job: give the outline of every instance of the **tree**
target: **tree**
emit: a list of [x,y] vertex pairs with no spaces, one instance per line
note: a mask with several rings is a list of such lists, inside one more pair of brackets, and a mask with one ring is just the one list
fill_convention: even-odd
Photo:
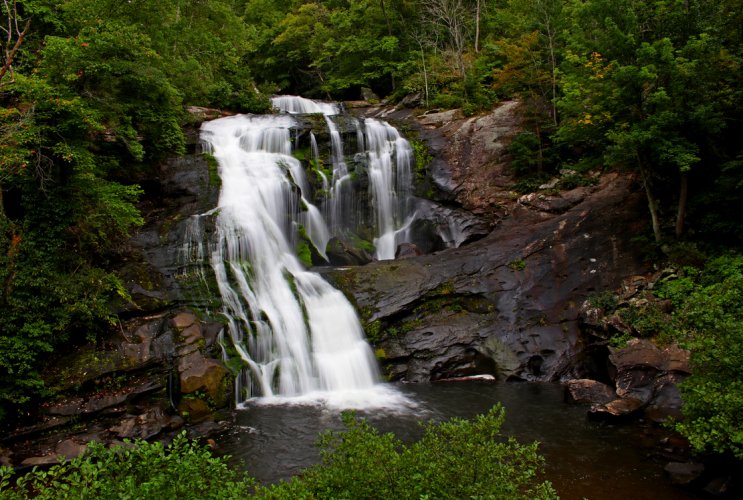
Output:
[[454,60],[461,79],[466,80],[467,72],[464,56],[469,32],[468,21],[470,17],[463,0],[421,0],[422,5],[426,18],[431,25],[442,45],[443,49],[453,50]]
[[[29,31],[31,22],[28,18],[25,23],[21,20],[18,12],[16,0],[3,0],[2,8],[2,14],[5,21],[0,28],[0,32],[3,36],[3,59],[0,68],[0,90],[9,83],[3,81],[6,75],[11,75],[11,82],[12,84],[13,67],[13,63],[15,56]],[[23,25],[22,29],[19,27]]]
[[679,236],[683,230],[688,194],[688,175],[694,167],[700,164],[711,143],[724,127],[723,114],[732,81],[720,73],[720,68],[732,67],[734,61],[722,48],[720,39],[708,34],[716,28],[709,19],[716,19],[717,8],[704,2],[654,2],[652,6],[633,0],[621,1],[594,0],[570,3],[570,16],[574,21],[570,39],[568,63],[563,68],[564,95],[557,104],[566,115],[556,136],[564,143],[590,139],[606,152],[605,158],[611,163],[629,165],[638,172],[647,196],[655,240],[662,241],[661,201],[669,185],[678,185],[675,231]]

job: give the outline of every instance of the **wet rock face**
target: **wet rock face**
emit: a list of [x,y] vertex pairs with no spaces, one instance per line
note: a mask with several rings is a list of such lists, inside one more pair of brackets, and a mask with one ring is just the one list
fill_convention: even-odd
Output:
[[584,200],[562,213],[544,212],[521,204],[486,237],[463,247],[399,261],[374,263],[365,267],[327,272],[328,277],[354,300],[368,325],[379,332],[375,341],[385,352],[388,373],[391,378],[416,382],[469,375],[479,369],[503,379],[552,380],[568,374],[573,358],[580,350],[578,307],[591,291],[612,288],[627,275],[639,275],[645,270],[638,251],[630,242],[631,236],[644,230],[644,209],[642,195],[630,179],[607,174],[597,186],[586,192]]
[[[195,422],[212,417],[215,410],[229,405],[232,374],[215,358],[220,350],[215,343],[216,334],[223,325],[201,321],[192,311],[180,310],[130,319],[122,322],[118,332],[99,345],[76,350],[46,369],[44,375],[47,385],[58,394],[57,400],[42,405],[40,418],[32,425],[18,430],[6,440],[19,450],[12,462],[28,465],[54,463],[60,454],[70,458],[80,454],[90,440],[112,443],[124,438],[135,439],[166,438],[184,425],[185,421]],[[68,428],[69,424],[85,424],[85,432],[76,427]]]
[[460,110],[432,111],[413,117],[411,111],[406,109],[392,110],[383,106],[352,110],[359,114],[393,121],[403,121],[417,131],[420,138],[424,140],[433,158],[428,170],[436,190],[433,197],[438,201],[453,203],[490,225],[509,214],[516,203],[511,188],[514,182],[509,170],[510,160],[508,149],[513,138],[520,130],[519,102],[515,101],[506,101],[490,113],[471,117],[464,117]]
[[[676,385],[690,375],[689,361],[690,353],[673,345],[661,350],[650,341],[643,339],[632,339],[624,348],[610,348],[609,360],[615,371],[614,377],[618,401],[639,401],[639,406],[632,411],[642,409],[646,417],[656,422],[662,422],[670,418],[682,418],[681,410],[682,402]],[[599,412],[603,411],[599,406],[590,410]]]

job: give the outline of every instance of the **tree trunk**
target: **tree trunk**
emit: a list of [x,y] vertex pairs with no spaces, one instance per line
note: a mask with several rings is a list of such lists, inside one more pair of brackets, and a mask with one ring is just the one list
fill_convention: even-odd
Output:
[[[31,21],[29,19],[25,25],[23,31],[18,33],[17,39],[12,47],[6,47],[5,56],[2,67],[0,67],[0,86],[3,78],[9,70],[12,76],[12,65],[15,54],[16,54],[29,30]],[[10,43],[12,36],[12,31],[9,31],[8,36],[8,42]],[[10,17],[9,20],[9,29],[11,28],[10,23]]]
[[474,47],[475,53],[479,53],[479,49],[480,27],[480,22],[481,4],[480,0],[477,0],[476,5],[476,25],[475,40]]
[[676,237],[679,237],[683,233],[685,218],[688,195],[688,172],[681,172],[681,181],[680,185],[678,206],[675,230]]
[[384,0],[380,0],[380,6],[386,23],[388,34],[389,36],[393,36],[392,26],[391,25],[386,9]]
[[642,164],[640,168],[642,175],[643,183],[647,197],[653,231],[656,243],[660,243],[662,240],[662,236],[660,226],[658,208],[658,204],[656,199],[652,192],[650,178],[649,174],[644,166]]

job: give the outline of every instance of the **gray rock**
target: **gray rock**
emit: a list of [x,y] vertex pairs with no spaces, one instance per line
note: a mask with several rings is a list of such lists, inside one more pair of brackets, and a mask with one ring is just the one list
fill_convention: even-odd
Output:
[[161,433],[164,429],[170,425],[171,418],[164,413],[160,408],[150,408],[143,414],[126,418],[120,421],[120,423],[108,429],[120,438],[139,439],[149,440]]
[[26,458],[21,463],[21,465],[26,466],[30,466],[49,465],[58,463],[57,455],[53,454],[43,456]]
[[76,442],[71,439],[68,439],[61,442],[57,447],[55,451],[57,455],[60,455],[68,459],[72,459],[77,457],[81,455],[86,451],[87,447],[85,444],[81,444]]
[[687,485],[700,477],[704,471],[705,468],[703,464],[688,462],[671,462],[666,465],[664,469],[673,484],[683,485]]
[[632,398],[624,398],[620,399],[616,399],[606,404],[594,404],[589,411],[589,416],[600,418],[619,418],[628,417],[637,414],[643,407],[645,403],[641,400]]
[[586,379],[581,379],[577,380],[571,380],[565,383],[566,395],[566,400],[579,403],[591,403],[606,404],[616,399],[616,393],[611,387],[598,381]]
[[[639,228],[636,222],[646,210],[641,194],[634,192],[631,180],[611,175],[602,179],[596,190],[581,203],[561,215],[543,214],[524,209],[503,220],[489,235],[465,246],[415,258],[390,262],[378,262],[341,271],[326,270],[324,274],[356,302],[366,321],[379,320],[388,326],[407,331],[404,335],[383,338],[379,345],[388,355],[387,368],[393,376],[413,381],[452,377],[466,363],[466,352],[476,352],[491,359],[500,378],[505,374],[498,369],[504,366],[510,379],[553,380],[568,372],[579,350],[579,308],[590,291],[610,288],[626,276],[641,274],[645,269],[641,254],[631,243],[629,235],[616,238],[618,228]],[[495,359],[495,351],[510,352],[507,365]],[[503,348],[486,347],[491,339],[497,339]],[[595,256],[604,256],[595,263]]]
[[403,259],[416,257],[422,255],[423,253],[418,246],[412,243],[403,243],[397,246],[395,253],[395,259]]

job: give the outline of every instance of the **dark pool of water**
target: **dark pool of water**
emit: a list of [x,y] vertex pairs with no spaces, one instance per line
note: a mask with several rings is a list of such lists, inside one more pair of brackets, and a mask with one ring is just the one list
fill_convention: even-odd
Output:
[[[403,439],[413,439],[420,435],[419,422],[423,420],[442,420],[454,417],[470,417],[485,412],[499,401],[506,408],[507,418],[502,430],[504,434],[515,437],[523,442],[539,441],[541,452],[547,459],[546,475],[563,499],[684,499],[697,497],[670,484],[663,474],[664,461],[655,457],[649,444],[658,439],[637,426],[614,426],[587,420],[586,407],[564,403],[562,389],[559,385],[530,383],[512,384],[489,384],[473,382],[462,382],[457,384],[415,385],[401,385],[396,387],[415,402],[414,408],[398,412],[387,410],[358,411],[382,432],[393,432]],[[236,426],[218,439],[220,449],[261,481],[272,482],[289,477],[320,460],[315,443],[318,432],[328,429],[342,429],[338,410],[317,406],[300,406],[251,406],[237,413]]]

